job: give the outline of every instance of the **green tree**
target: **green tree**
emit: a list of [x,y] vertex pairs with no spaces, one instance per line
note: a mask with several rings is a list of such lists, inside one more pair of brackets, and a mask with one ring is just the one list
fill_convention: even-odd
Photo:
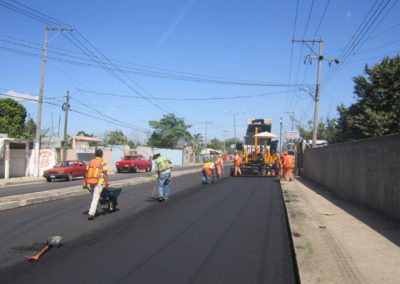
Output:
[[82,136],[80,135],[87,137],[94,137],[94,135],[92,134],[87,134],[85,131],[81,130],[82,131],[78,131],[76,135],[77,136]]
[[212,139],[211,139],[207,146],[207,148],[211,148],[215,150],[219,150],[223,149],[223,141],[221,141],[215,138],[214,138]]
[[23,138],[24,136],[25,127],[24,123],[26,118],[26,110],[23,105],[14,100],[10,98],[0,99],[0,133],[7,133],[9,137],[16,138]]
[[386,135],[400,132],[400,55],[393,58],[385,57],[381,63],[377,64],[370,69],[366,64],[365,71],[366,77],[361,75],[352,79],[355,84],[355,93],[358,101],[347,108],[342,105],[338,106],[339,117],[337,121],[337,137],[338,141],[348,141],[365,138]]
[[[336,119],[331,119],[327,118],[324,122],[323,118],[318,124],[317,129],[317,136],[318,140],[325,140],[331,143],[337,142],[337,138]],[[312,140],[313,132],[313,120],[312,122],[311,120],[307,122],[307,126],[297,125],[297,129],[299,130],[300,136],[302,138],[306,140]]]
[[127,138],[123,133],[122,131],[109,131],[104,134],[104,142],[105,144],[114,145],[125,145],[128,143],[128,139]]
[[192,135],[186,130],[192,126],[190,125],[185,125],[184,119],[176,117],[174,114],[168,114],[163,116],[159,121],[149,121],[149,126],[154,130],[149,140],[149,145],[153,147],[166,148],[176,148],[179,141],[184,141],[189,144],[193,139]]
[[31,117],[25,124],[24,127],[24,137],[29,139],[33,139],[35,137],[36,133],[36,124]]

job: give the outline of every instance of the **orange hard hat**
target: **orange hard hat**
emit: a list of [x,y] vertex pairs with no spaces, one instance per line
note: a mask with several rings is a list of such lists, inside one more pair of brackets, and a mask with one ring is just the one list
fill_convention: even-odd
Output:
[[288,153],[286,152],[284,152],[284,155],[288,155]]

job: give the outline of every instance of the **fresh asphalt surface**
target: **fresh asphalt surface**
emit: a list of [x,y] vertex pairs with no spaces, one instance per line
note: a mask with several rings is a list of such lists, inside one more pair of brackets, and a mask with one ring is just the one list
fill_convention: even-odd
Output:
[[[154,184],[149,183],[123,189],[118,204],[119,211],[109,215],[106,210],[93,221],[88,221],[86,215],[91,196],[76,197],[2,212],[0,216],[0,234],[3,238],[0,253],[0,272],[2,283],[195,283],[296,283],[297,280],[280,186],[270,178],[225,178],[212,185],[200,185],[200,173],[186,175],[172,180],[172,194],[169,202],[163,203],[144,201],[152,191]],[[42,248],[47,236],[62,235],[64,244],[59,248],[53,248],[41,258],[39,262],[32,263],[24,260],[24,256],[33,254]]]
[[[49,190],[75,186],[83,184],[83,177],[78,177],[69,182],[64,179],[58,179],[48,183],[44,177],[41,183],[35,183],[15,185],[7,185],[3,187],[0,187],[0,197],[4,197],[9,196],[21,194],[31,193]],[[109,180],[110,182],[144,176],[150,174],[146,172],[142,171],[138,173],[117,173],[109,175]],[[178,171],[187,170],[200,167],[195,165],[196,166],[191,166],[179,167],[173,168],[173,171]],[[150,173],[151,174],[155,175],[155,170]]]

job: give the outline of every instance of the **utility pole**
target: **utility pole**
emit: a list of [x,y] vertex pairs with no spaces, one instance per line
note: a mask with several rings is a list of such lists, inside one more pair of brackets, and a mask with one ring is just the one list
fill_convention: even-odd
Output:
[[280,150],[280,154],[282,154],[282,128],[283,124],[282,117],[280,119],[280,147],[279,145]]
[[205,122],[205,148],[207,148],[207,124],[211,124],[214,122]]
[[226,153],[226,133],[229,131],[225,130],[223,131],[224,141],[224,153]]
[[[318,59],[317,84],[316,85],[315,106],[314,116],[313,131],[313,137],[312,148],[316,147],[317,134],[318,114],[319,109],[320,89],[320,82],[321,64],[323,60],[328,61],[329,61],[330,66],[333,61],[337,64],[339,64],[339,60],[335,58],[324,58],[322,54],[323,39],[321,36],[319,41],[315,40],[317,39],[311,40],[297,40],[293,39],[292,42],[299,42],[306,43],[310,42],[315,43],[319,43],[319,54],[318,56],[314,56],[308,55],[305,57],[305,63],[308,58],[312,63],[312,59]],[[315,52],[307,45],[313,52],[315,55]]]
[[46,27],[44,43],[43,47],[43,51],[41,71],[40,89],[39,92],[38,106],[37,121],[36,125],[35,148],[35,161],[34,176],[37,177],[39,176],[40,160],[40,137],[41,123],[41,119],[43,99],[43,88],[45,68],[46,56],[47,47],[48,33],[49,30],[65,31],[69,31],[72,32],[72,29],[67,30],[63,28],[62,29],[52,28]]
[[61,160],[64,160],[64,153],[65,149],[64,149],[67,143],[67,126],[68,118],[69,100],[69,91],[67,91],[66,96],[66,101],[64,105],[63,106],[63,110],[65,110],[64,128],[63,145],[61,153]]

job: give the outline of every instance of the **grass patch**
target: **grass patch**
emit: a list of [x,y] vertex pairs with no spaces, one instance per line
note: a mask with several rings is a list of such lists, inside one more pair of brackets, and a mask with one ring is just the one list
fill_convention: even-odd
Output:
[[313,255],[314,251],[310,241],[309,240],[306,234],[304,229],[300,218],[298,214],[296,214],[296,220],[302,232],[302,234],[304,237],[306,241],[306,246],[308,251],[310,255]]

